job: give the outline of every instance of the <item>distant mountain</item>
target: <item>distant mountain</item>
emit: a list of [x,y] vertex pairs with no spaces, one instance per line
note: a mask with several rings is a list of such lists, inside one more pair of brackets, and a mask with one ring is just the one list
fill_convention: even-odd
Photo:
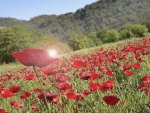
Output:
[[13,26],[17,26],[17,25],[29,27],[37,30],[41,32],[42,33],[50,34],[54,35],[63,39],[65,39],[70,36],[71,33],[76,32],[81,32],[85,34],[102,29],[113,28],[118,28],[128,23],[137,23],[141,22],[148,21],[150,20],[150,0],[100,0],[90,5],[88,5],[81,9],[79,9],[74,13],[69,13],[57,16],[55,15],[43,15],[35,17],[27,21],[18,20],[13,18],[0,18],[0,27]]

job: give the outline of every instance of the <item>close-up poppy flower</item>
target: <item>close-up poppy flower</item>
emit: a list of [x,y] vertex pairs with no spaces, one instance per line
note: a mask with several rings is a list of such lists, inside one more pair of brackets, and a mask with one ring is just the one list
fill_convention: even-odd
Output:
[[36,66],[41,68],[45,66],[50,64],[51,63],[56,60],[55,58],[51,57],[47,51],[40,49],[23,49],[25,50],[21,51],[12,52],[13,57],[17,60],[19,61],[26,66]]

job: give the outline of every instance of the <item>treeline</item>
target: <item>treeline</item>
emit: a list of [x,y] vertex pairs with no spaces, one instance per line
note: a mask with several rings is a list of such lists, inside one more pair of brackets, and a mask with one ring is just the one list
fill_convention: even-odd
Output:
[[81,32],[86,35],[91,32],[97,31],[100,29],[102,29],[119,28],[128,23],[139,23],[145,21],[149,21],[150,19],[150,5],[149,0],[99,0],[91,4],[87,5],[83,8],[79,9],[74,13],[70,13],[59,15],[43,15],[31,18],[29,21],[19,20],[18,20],[14,18],[0,18],[0,26],[2,27],[23,26],[35,29],[44,34],[51,34],[61,39],[65,40],[70,36],[72,32]]
[[118,29],[111,29],[99,30],[98,32],[94,32],[90,33],[87,35],[85,35],[81,33],[72,33],[72,34],[68,40],[69,45],[71,46],[73,50],[77,50],[86,48],[98,46],[106,43],[116,42],[116,41],[132,38],[139,38],[143,37],[150,36],[149,31],[150,33],[150,24],[147,22],[146,22],[142,24],[130,24],[126,25],[121,28],[117,30]]
[[99,46],[105,43],[115,42],[117,41],[126,39],[131,38],[135,38],[149,36],[150,34],[150,23],[146,22],[142,24],[134,24],[126,25],[119,29],[108,29],[100,30],[96,32],[92,32],[87,35],[86,35],[81,32],[72,32],[67,41],[65,42],[60,41],[58,38],[50,36],[51,35],[45,35],[38,32],[33,29],[31,29],[24,27],[1,27],[0,30],[0,63],[6,63],[13,62],[14,60],[11,55],[12,50],[13,51],[17,51],[22,50],[25,48],[33,48],[52,49],[56,49],[59,53],[60,54],[71,51],[71,49],[73,50],[77,50],[87,48],[98,46]]
[[57,51],[61,54],[65,52],[70,51],[70,47],[65,43],[61,42],[58,38],[46,35],[41,34],[38,32],[28,28],[24,27],[1,27],[0,30],[0,64],[3,63],[9,63],[14,61],[15,59],[12,57],[11,52],[14,51],[18,51],[22,50],[26,48],[33,48],[50,49],[57,49]]

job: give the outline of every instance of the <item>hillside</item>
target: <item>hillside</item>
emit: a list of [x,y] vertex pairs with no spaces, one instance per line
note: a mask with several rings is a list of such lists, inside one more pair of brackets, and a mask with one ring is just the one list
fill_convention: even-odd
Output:
[[55,35],[56,36],[64,39],[74,32],[81,32],[85,34],[87,34],[90,32],[97,31],[101,29],[114,28],[118,28],[128,23],[136,23],[148,21],[150,20],[150,12],[149,14],[150,8],[150,1],[148,0],[100,0],[92,4],[88,5],[81,9],[79,9],[74,13],[69,13],[61,15],[43,15],[35,17],[27,21],[18,20],[13,18],[0,18],[0,27],[12,26],[21,25],[36,29],[43,33]]
[[[92,48],[93,52],[92,54],[89,49],[80,51],[75,51],[79,54],[74,53],[70,56],[59,58],[48,64],[42,65],[46,60],[40,56],[42,51],[31,51],[25,52],[24,50],[24,55],[21,56],[22,52],[16,52],[18,56],[12,55],[21,63],[13,64],[6,64],[0,67],[0,87],[1,107],[0,109],[1,113],[22,113],[26,112],[31,113],[75,113],[139,113],[150,113],[150,98],[149,100],[150,92],[150,69],[149,71],[150,63],[150,38],[141,38],[143,39],[135,40],[137,39],[124,41],[102,46],[97,48]],[[83,51],[91,53],[82,55]],[[28,61],[28,58],[33,59]],[[111,48],[107,47],[111,45]],[[42,68],[37,68],[42,66]]]

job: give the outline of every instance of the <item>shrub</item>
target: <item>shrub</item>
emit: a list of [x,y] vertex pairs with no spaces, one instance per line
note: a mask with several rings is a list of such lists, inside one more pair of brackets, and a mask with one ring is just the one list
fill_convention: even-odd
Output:
[[136,25],[127,25],[123,27],[120,31],[121,37],[124,39],[134,37],[143,37],[145,33],[149,32],[148,31],[148,28],[144,25],[138,24],[134,24]]
[[120,37],[118,31],[114,29],[110,29],[112,30],[106,30],[103,35],[102,42],[105,43],[114,42],[120,39],[118,38]]
[[88,38],[84,35],[82,33],[76,34],[78,33],[73,33],[69,39],[68,42],[69,40],[69,45],[71,46],[73,50],[77,50],[87,48],[95,46],[94,45],[93,41],[89,38]]
[[101,42],[100,38],[97,37],[97,33],[95,32],[93,32],[87,35],[89,36],[86,37],[90,38],[93,42],[95,46],[98,46],[102,44],[102,40]]

